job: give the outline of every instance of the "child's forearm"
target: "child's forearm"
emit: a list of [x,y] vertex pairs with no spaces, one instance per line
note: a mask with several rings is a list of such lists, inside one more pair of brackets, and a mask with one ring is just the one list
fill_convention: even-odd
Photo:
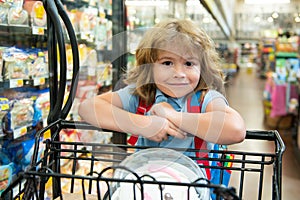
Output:
[[[123,109],[113,105],[109,102],[103,99],[96,97],[95,98],[89,99],[80,104],[79,110],[79,114],[83,120],[93,125],[101,128],[119,132],[130,133],[135,135],[139,135],[147,138],[151,138],[154,140],[159,140],[167,135],[167,120],[161,117],[155,116],[147,116],[139,115],[125,111]],[[155,135],[159,134],[159,136]]]
[[230,144],[240,142],[244,139],[246,130],[243,121],[237,113],[231,109],[223,111],[215,111],[203,113],[189,113],[175,112],[171,115],[168,115],[168,119],[171,121],[182,130],[204,139],[205,141],[222,144]]
[[109,103],[102,99],[97,97],[86,100],[80,104],[79,109],[79,114],[83,120],[93,125],[104,129],[108,129],[114,131],[137,134],[139,129],[146,127],[149,123],[147,118],[142,116],[136,116],[128,112]]

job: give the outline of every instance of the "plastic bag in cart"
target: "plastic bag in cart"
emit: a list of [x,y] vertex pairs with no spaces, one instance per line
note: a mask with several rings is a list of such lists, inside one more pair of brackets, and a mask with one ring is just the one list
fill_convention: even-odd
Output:
[[[129,170],[117,169],[114,174],[114,178],[130,180],[137,179],[136,174],[144,180],[149,181],[154,181],[154,184],[135,184],[134,189],[132,183],[122,182],[114,185],[112,198],[113,200],[130,199],[142,199],[141,187],[143,187],[144,200],[172,199],[172,200],[193,199],[193,200],[200,199],[210,199],[210,192],[209,188],[191,187],[180,185],[172,185],[172,183],[192,183],[200,179],[201,183],[205,184],[207,180],[205,170],[200,168],[192,159],[174,150],[163,148],[152,148],[143,150],[137,152],[128,157],[119,164]],[[168,182],[171,184],[160,185],[155,183],[155,181],[164,182]]]

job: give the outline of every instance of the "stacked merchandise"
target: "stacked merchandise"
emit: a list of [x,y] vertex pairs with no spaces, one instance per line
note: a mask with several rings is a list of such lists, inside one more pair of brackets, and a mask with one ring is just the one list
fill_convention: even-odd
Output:
[[[1,127],[0,134],[0,152],[1,156],[0,165],[0,193],[8,186],[16,174],[26,169],[30,162],[32,155],[35,135],[43,126],[47,125],[47,119],[50,107],[48,82],[48,58],[46,29],[47,25],[47,18],[42,1],[30,0],[23,0],[7,1],[5,0],[0,2],[0,89],[0,123]],[[105,51],[111,51],[111,47],[112,23],[109,16],[111,13],[111,2],[107,0],[99,2],[75,1],[64,1],[69,9],[67,12],[75,30],[79,38],[80,60],[82,71],[79,78],[81,87],[77,93],[77,102],[75,106],[84,98],[97,94],[99,89],[106,85],[110,89],[112,75],[111,62],[101,54]],[[94,131],[78,132],[71,132],[66,129],[62,135],[64,140],[68,141],[74,139],[73,141],[93,141],[101,143],[107,143],[110,141],[111,133],[103,134]],[[67,78],[72,77],[72,54],[67,35],[66,34]],[[78,119],[76,106],[70,113],[70,118]],[[68,94],[68,87],[66,87],[66,97]],[[95,90],[89,90],[92,86]],[[49,137],[48,133],[44,137]]]
[[298,114],[298,94],[299,96],[298,87],[298,83],[300,76],[300,64],[298,52],[298,36],[285,36],[278,37],[276,42],[275,61],[275,67],[274,71],[269,71],[267,75],[267,79],[265,87],[264,96],[265,114],[266,124],[273,128],[290,128],[293,124],[292,125],[293,120]]
[[[1,151],[0,149],[1,158],[0,162],[1,180],[0,178],[1,185],[0,192],[4,190],[18,173],[25,170],[30,163],[33,152],[36,131],[37,132],[41,127],[43,119],[47,114],[49,110],[49,99],[48,90],[33,90],[29,92],[15,91],[10,91],[10,94],[9,98],[0,98],[1,112],[1,121],[0,142]],[[43,152],[41,148],[40,153]]]
[[238,49],[236,48],[230,48],[228,44],[224,43],[218,43],[217,45],[217,49],[222,59],[222,70],[226,78],[227,79],[231,79],[229,78],[234,77],[238,70],[238,65],[237,61]]
[[274,71],[275,69],[275,45],[276,39],[274,38],[264,38],[261,42],[259,46],[259,59],[257,59],[257,63],[259,68],[257,70],[261,78],[266,78],[266,74],[271,71]]

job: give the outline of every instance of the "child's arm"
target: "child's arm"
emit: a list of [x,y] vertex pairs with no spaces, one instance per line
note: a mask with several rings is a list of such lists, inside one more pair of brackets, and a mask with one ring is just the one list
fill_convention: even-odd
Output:
[[230,107],[226,105],[224,99],[220,98],[216,98],[209,103],[208,102],[205,113],[196,113],[178,112],[173,109],[169,104],[164,102],[157,104],[152,107],[151,112],[156,115],[167,118],[169,120],[177,126],[182,130],[197,136],[205,140],[205,141],[222,144],[231,144],[240,142],[244,140],[246,131],[245,125],[243,120],[241,116],[235,110]]
[[88,99],[81,103],[78,110],[79,114],[83,120],[95,126],[105,129],[121,132],[130,133],[136,135],[140,135],[147,138],[157,142],[161,142],[162,140],[167,139],[168,134],[181,139],[185,137],[184,133],[166,119],[159,116],[146,116],[140,115],[126,111],[122,107],[122,103],[120,98],[118,94],[113,92],[109,92],[90,99]]

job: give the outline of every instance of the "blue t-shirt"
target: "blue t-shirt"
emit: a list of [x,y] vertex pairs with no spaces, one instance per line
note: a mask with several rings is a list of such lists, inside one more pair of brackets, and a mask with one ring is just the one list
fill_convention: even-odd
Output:
[[[138,140],[137,145],[145,146],[175,148],[194,148],[194,135],[187,135],[190,136],[185,139],[180,139],[172,137],[174,136],[169,136],[168,139],[161,142],[156,142],[140,136]],[[123,106],[123,109],[127,111],[132,113],[136,113],[137,108],[139,104],[139,100],[138,96],[132,94],[134,87],[136,86],[132,84],[121,89],[116,91],[120,98]],[[166,97],[161,91],[157,89],[154,103],[164,102],[168,102],[173,108],[179,112],[187,112],[187,101],[186,97],[178,98]],[[211,101],[216,98],[223,98],[227,105],[229,104],[226,99],[222,94],[217,91],[213,90],[209,90],[205,96],[203,102],[201,112],[205,112],[207,105]],[[200,92],[193,95],[200,96]],[[147,112],[146,115],[150,115]],[[209,147],[208,145],[208,149],[210,149]]]

